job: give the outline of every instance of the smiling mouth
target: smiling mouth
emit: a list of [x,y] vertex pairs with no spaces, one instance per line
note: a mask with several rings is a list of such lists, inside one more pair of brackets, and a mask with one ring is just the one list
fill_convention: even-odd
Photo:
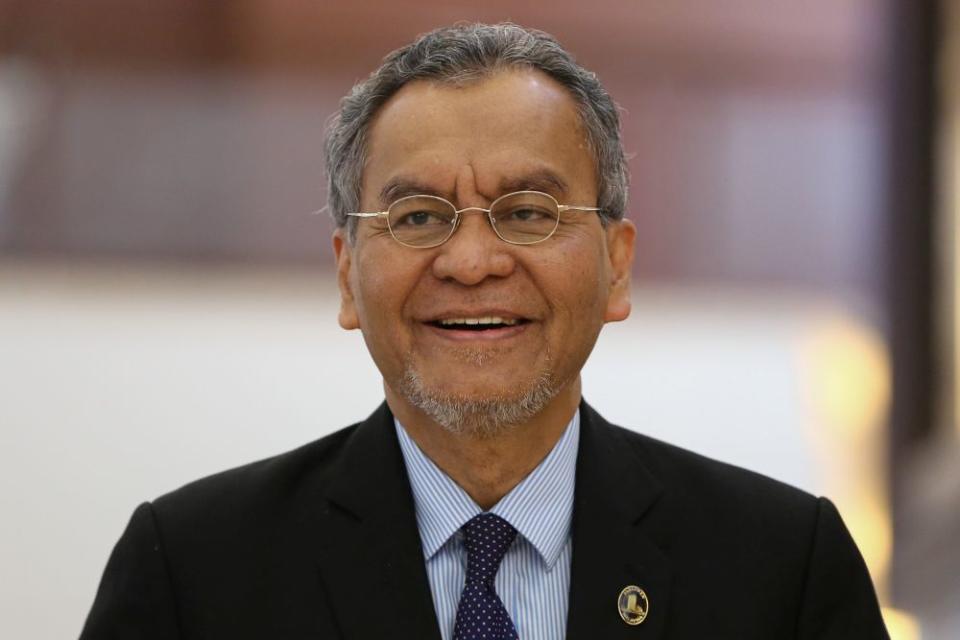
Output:
[[489,331],[514,327],[529,323],[529,320],[522,318],[504,318],[496,316],[483,316],[485,317],[461,318],[448,318],[427,322],[432,326],[436,327],[443,330],[456,331],[469,331],[478,332]]

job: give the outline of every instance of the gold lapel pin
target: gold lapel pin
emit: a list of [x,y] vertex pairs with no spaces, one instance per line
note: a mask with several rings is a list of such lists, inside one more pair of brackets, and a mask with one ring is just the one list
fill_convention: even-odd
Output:
[[625,623],[632,626],[641,624],[647,617],[649,610],[649,600],[644,590],[634,585],[630,585],[625,587],[620,593],[618,599],[618,609],[620,616]]

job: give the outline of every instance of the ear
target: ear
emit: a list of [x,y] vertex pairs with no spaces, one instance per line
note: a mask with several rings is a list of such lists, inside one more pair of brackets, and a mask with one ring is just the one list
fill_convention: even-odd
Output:
[[629,220],[623,219],[619,221],[610,222],[606,230],[608,255],[610,262],[610,278],[607,305],[604,321],[609,322],[622,321],[629,316],[631,309],[630,295],[631,273],[634,257],[634,245],[636,234],[636,226]]
[[345,226],[335,229],[332,239],[337,268],[337,277],[340,294],[340,308],[338,316],[339,325],[344,329],[349,330],[360,328],[359,322],[350,279],[352,264],[352,247],[347,237],[348,232]]

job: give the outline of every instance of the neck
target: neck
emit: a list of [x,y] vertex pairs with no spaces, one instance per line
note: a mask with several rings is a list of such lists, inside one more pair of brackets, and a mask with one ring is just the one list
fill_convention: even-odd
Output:
[[480,436],[450,433],[385,384],[386,398],[390,409],[423,452],[450,477],[485,511],[490,509],[532,471],[549,453],[558,441],[578,407],[581,393],[579,377],[558,393],[544,410],[525,423],[513,426],[494,436]]

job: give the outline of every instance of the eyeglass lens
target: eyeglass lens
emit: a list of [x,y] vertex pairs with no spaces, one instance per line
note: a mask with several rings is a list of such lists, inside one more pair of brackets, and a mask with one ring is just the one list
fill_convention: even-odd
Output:
[[[547,195],[535,192],[517,192],[494,201],[490,214],[495,232],[505,241],[518,244],[530,244],[542,241],[551,235],[557,226],[559,216],[557,202]],[[445,241],[453,232],[457,214],[454,206],[445,200],[431,196],[410,196],[396,201],[389,209],[388,222],[391,230],[398,241],[409,246],[422,247],[435,246]]]

